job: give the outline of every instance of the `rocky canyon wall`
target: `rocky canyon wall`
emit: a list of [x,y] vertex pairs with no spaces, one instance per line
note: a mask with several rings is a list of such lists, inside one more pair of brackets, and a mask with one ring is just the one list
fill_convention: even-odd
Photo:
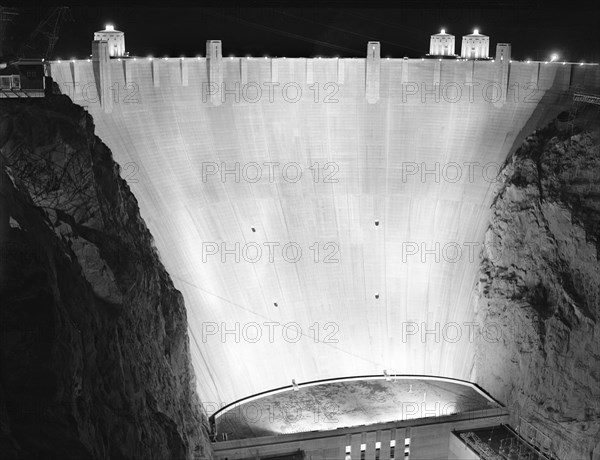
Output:
[[480,339],[476,360],[478,383],[511,407],[514,426],[519,426],[524,435],[551,449],[563,459],[599,459],[600,455],[600,267],[599,259],[600,213],[600,117],[597,109],[582,110],[572,124],[557,121],[527,137],[523,145],[506,164],[502,172],[486,242],[478,289],[478,321],[489,325],[488,335]]
[[119,174],[119,169],[110,151],[95,134],[91,116],[63,95],[44,100],[2,102],[0,109],[0,269],[0,430],[0,449],[3,459],[188,459],[211,458],[206,423],[197,395],[189,351],[186,314],[181,294],[174,287],[157,254],[151,236],[139,214],[137,201]]

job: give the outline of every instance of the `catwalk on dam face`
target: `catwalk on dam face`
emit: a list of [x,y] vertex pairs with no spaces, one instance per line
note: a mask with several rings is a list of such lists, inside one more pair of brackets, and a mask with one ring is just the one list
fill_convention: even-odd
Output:
[[51,74],[60,87],[93,115],[98,135],[112,150],[135,196],[167,270],[184,296],[188,312],[192,353],[201,401],[221,404],[295,382],[380,373],[432,375],[477,381],[477,370],[473,367],[474,335],[485,333],[494,340],[497,330],[473,323],[480,252],[494,250],[485,245],[484,235],[499,168],[516,144],[542,121],[552,119],[570,100],[569,88],[599,85],[597,68],[541,63],[368,58],[364,59],[219,58],[109,59],[99,73],[94,61],[51,62]]

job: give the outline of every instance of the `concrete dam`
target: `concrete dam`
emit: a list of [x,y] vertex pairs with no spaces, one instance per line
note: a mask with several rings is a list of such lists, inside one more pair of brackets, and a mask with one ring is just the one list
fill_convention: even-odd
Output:
[[484,240],[499,169],[527,135],[571,106],[574,92],[600,88],[598,65],[510,61],[510,46],[498,45],[496,60],[380,58],[379,43],[369,42],[365,58],[246,58],[222,56],[220,41],[207,42],[207,58],[110,58],[102,43],[95,42],[91,60],[51,61],[51,75],[61,90],[93,115],[97,133],[114,154],[149,226],[162,260],[185,300],[198,393],[204,405],[216,408],[264,391],[318,380],[381,374],[433,376],[479,382],[474,356],[477,338],[496,340],[502,335],[501,324],[475,324],[477,272],[482,251],[494,251]]

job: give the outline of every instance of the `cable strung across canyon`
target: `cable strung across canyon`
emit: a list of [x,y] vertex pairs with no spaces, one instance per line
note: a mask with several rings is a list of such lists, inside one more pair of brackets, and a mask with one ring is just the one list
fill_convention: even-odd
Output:
[[255,28],[274,33],[291,38],[315,44],[342,51],[345,51],[357,54],[363,54],[362,50],[355,49],[333,44],[320,40],[312,39],[304,36],[281,30],[261,24],[256,23],[245,19],[235,17],[227,14],[214,12],[215,11],[207,11],[207,13],[234,21]]
[[324,23],[312,20],[313,19],[304,18],[282,10],[272,9],[276,12],[286,16],[291,17],[315,24],[333,30],[363,38],[365,38],[370,41],[378,41],[381,43],[388,44],[400,48],[404,50],[409,50],[414,51],[420,54],[422,51],[421,49],[415,48],[397,43],[386,40],[382,40],[375,36],[363,34],[345,29],[335,26],[328,25]]

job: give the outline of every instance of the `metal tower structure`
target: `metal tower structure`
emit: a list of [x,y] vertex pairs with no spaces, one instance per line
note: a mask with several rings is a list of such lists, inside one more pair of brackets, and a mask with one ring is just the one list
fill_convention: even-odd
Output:
[[73,21],[69,7],[61,6],[63,7],[53,7],[50,11],[45,19],[41,21],[37,27],[19,49],[17,53],[17,58],[42,58],[49,60],[52,56],[55,45],[59,38],[58,34],[62,25],[66,21]]

